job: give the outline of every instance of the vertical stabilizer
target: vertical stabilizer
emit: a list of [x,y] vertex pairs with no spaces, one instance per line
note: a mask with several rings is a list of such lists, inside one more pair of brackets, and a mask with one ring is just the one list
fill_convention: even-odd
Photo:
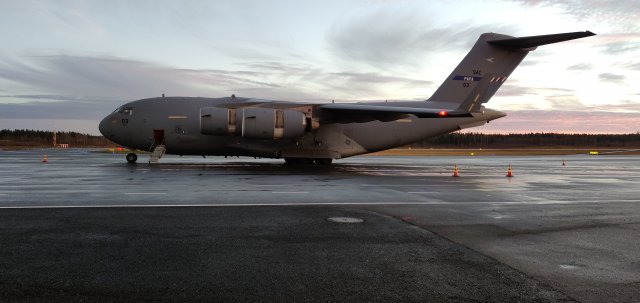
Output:
[[[487,102],[496,92],[530,51],[534,50],[537,46],[596,35],[591,32],[585,32],[577,32],[516,38],[505,35],[493,33],[486,33],[481,35],[471,50],[429,99],[429,101],[448,102],[459,104],[466,102],[471,94],[477,93],[477,88],[484,77],[489,77],[486,82],[487,87],[482,89],[481,99],[479,104]],[[474,108],[480,107],[477,104]]]
[[528,50],[518,48],[514,49],[501,47],[492,45],[486,42],[493,40],[514,38],[509,36],[491,33],[485,33],[480,36],[478,40],[470,51],[436,91],[429,100],[444,102],[460,103],[467,99],[468,95],[473,92],[483,78],[486,74],[491,74],[493,79],[490,79],[490,84],[486,92],[483,96],[481,103],[487,102],[495,93],[525,57],[528,53]]
[[479,110],[483,101],[486,97],[486,95],[491,84],[491,79],[495,79],[491,73],[485,74],[473,90],[469,93],[464,101],[460,105],[457,109],[458,112],[475,112]]

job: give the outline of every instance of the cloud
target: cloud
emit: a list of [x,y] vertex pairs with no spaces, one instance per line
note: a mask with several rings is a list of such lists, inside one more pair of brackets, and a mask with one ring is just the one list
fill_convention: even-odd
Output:
[[[260,72],[259,77],[267,77],[286,84],[286,86],[296,91],[279,91],[280,96],[299,96],[299,99],[314,100],[319,100],[319,96],[325,96],[325,100],[330,99],[352,100],[373,99],[381,99],[397,97],[402,98],[422,98],[426,96],[415,96],[406,94],[406,89],[424,88],[434,84],[430,81],[395,76],[380,72],[329,71],[319,67],[307,64],[286,64],[279,62],[256,62],[245,64],[246,68]],[[398,91],[400,95],[392,96],[387,95],[387,91]],[[282,89],[286,89],[284,84]]]
[[384,10],[379,11],[334,24],[327,36],[328,43],[336,56],[347,61],[356,61],[375,67],[383,67],[403,65],[416,65],[423,61],[429,52],[438,52],[452,50],[465,50],[471,47],[480,34],[486,32],[490,29],[495,32],[514,32],[513,26],[489,24],[478,26],[470,26],[466,24],[451,24],[446,27],[435,27],[428,20],[423,12],[405,12]]
[[498,96],[510,97],[521,96],[534,93],[532,92],[532,87],[527,87],[518,85],[510,84],[505,84],[500,87],[500,88],[496,94]]
[[58,55],[51,56],[35,56],[18,59],[0,61],[0,79],[31,87],[36,91],[45,91],[53,94],[68,95],[87,95],[107,97],[116,99],[157,95],[163,92],[172,93],[185,93],[194,90],[198,91],[197,86],[202,80],[199,75],[156,64],[113,57],[89,57]]
[[[616,42],[607,43],[602,45],[602,51],[607,54],[614,54],[614,55],[631,52],[635,51],[640,49],[640,41],[635,42],[633,41],[620,41]],[[637,38],[640,39],[640,36]]]
[[583,109],[585,106],[580,100],[578,96],[571,94],[559,94],[557,95],[545,96],[545,101],[550,104],[551,108],[561,109],[568,110],[566,109],[578,110]]
[[340,72],[336,73],[333,73],[330,75],[339,77],[344,79],[348,83],[362,83],[368,85],[384,84],[393,83],[399,83],[408,87],[417,86],[427,86],[433,84],[433,81],[420,80],[402,77],[391,76],[373,72],[366,73],[348,72]]
[[27,94],[5,92],[0,98],[0,114],[3,118],[70,118],[83,117],[100,118],[117,106],[127,101],[159,95],[208,96],[216,97],[231,94],[235,89],[256,88],[269,89],[278,88],[277,84],[264,80],[264,75],[241,71],[179,69],[155,63],[112,57],[98,57],[55,55],[0,59],[0,82],[15,83],[27,88],[21,90],[32,92]]
[[603,81],[608,82],[619,83],[625,80],[627,78],[623,75],[616,74],[610,73],[603,73],[598,75],[599,79]]
[[[618,104],[616,104],[606,105],[606,110],[610,112],[623,112],[636,113],[640,113],[640,102],[635,101],[625,100]],[[598,110],[596,109],[594,108],[594,110]]]
[[[0,59],[0,81],[16,83],[28,88],[29,94],[4,92],[0,97],[0,117],[5,118],[58,119],[79,117],[99,119],[123,102],[164,94],[171,95],[217,97],[233,94],[242,96],[281,100],[327,101],[332,99],[351,100],[396,98],[422,98],[426,97],[412,95],[408,88],[423,88],[432,84],[428,81],[394,76],[379,72],[328,71],[320,67],[308,64],[287,64],[280,62],[252,62],[240,64],[240,70],[192,69],[181,69],[154,63],[113,57],[61,56],[37,56]],[[388,90],[399,92],[396,96],[385,95]]]
[[[532,66],[534,66],[540,64],[541,61],[537,60],[523,60],[519,65],[519,67]],[[542,51],[536,50],[537,54],[540,54],[541,52]]]
[[607,34],[599,34],[591,39],[579,40],[593,45],[605,55],[629,55],[634,56],[633,52],[636,52],[640,50],[640,32],[619,32],[621,33]]
[[593,68],[593,65],[588,63],[580,63],[568,67],[567,69],[570,70],[582,71],[589,70]]
[[487,133],[504,133],[515,132],[519,133],[542,132],[583,133],[599,133],[608,134],[635,133],[640,131],[640,116],[636,113],[624,113],[593,111],[588,112],[582,111],[568,111],[556,110],[552,111],[530,110],[522,110],[518,111],[507,111],[507,117],[493,121],[487,125],[471,130]]
[[521,3],[532,6],[543,6],[559,8],[567,14],[582,20],[588,21],[595,20],[600,23],[605,23],[619,30],[631,30],[638,29],[638,25],[637,21],[640,20],[640,1],[636,0],[624,1],[592,0],[512,0],[512,1]]
[[[148,62],[105,56],[90,57],[80,56],[55,55],[24,57],[17,59],[0,59],[0,81],[21,84],[30,92],[43,92],[36,94],[4,94],[1,98],[26,99],[72,100],[119,103],[125,101],[163,94],[172,95],[195,96],[219,96],[249,89],[268,90],[279,90],[286,84],[285,77],[304,77],[323,72],[318,69],[281,64],[281,71],[276,71],[277,63],[259,63],[247,70],[212,70],[184,69]],[[286,90],[289,94],[297,88],[294,82],[292,90]],[[288,98],[298,97],[295,93]],[[256,65],[264,64],[262,69]],[[300,97],[307,97],[303,93]]]
[[0,95],[0,100],[13,100],[17,99],[32,100],[38,100],[61,101],[80,101],[84,102],[88,101],[93,102],[107,102],[112,100],[94,96],[92,96],[63,95],[47,94],[42,94],[40,95]]
[[625,66],[627,68],[633,70],[640,71],[640,62],[636,63],[630,63]]
[[516,83],[519,83],[515,80],[508,80],[513,83],[510,83],[502,85],[496,94],[499,96],[508,97],[512,97],[528,95],[533,95],[562,96],[566,96],[571,95],[575,91],[571,89],[552,87],[537,87],[523,86]]
[[12,103],[4,104],[0,103],[0,118],[15,119],[84,119],[88,120],[93,119],[98,121],[116,108],[110,104],[106,103],[81,102],[75,101],[47,102],[32,102],[23,103]]

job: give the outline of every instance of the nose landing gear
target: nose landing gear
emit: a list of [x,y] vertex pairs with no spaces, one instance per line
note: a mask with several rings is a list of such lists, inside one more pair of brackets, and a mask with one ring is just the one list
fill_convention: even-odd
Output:
[[126,155],[126,159],[128,163],[132,164],[136,162],[138,157],[137,156],[135,153],[130,153]]

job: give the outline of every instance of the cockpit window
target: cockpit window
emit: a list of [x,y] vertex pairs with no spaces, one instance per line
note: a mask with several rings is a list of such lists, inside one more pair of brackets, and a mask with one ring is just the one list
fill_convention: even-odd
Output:
[[114,113],[118,112],[117,113],[128,115],[132,115],[133,113],[133,108],[128,106],[122,106],[118,108],[114,111]]

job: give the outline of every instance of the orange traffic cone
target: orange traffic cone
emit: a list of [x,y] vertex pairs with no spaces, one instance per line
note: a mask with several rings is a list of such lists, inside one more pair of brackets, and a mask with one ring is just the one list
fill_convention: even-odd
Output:
[[48,163],[47,157],[45,152],[43,158],[42,162],[44,163]]
[[509,163],[508,170],[506,177],[513,177],[512,170],[510,165]]
[[458,169],[457,165],[454,165],[454,171],[452,177],[459,177],[458,170]]

